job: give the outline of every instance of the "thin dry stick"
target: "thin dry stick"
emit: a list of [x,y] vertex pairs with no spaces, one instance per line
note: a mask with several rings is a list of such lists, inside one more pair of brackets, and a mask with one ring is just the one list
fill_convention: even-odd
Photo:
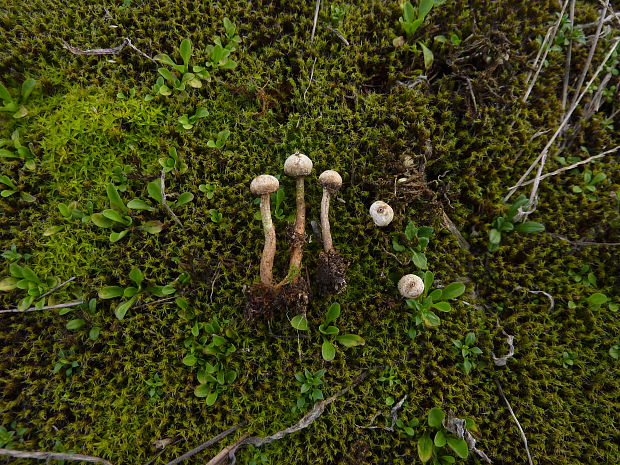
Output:
[[322,401],[315,403],[311,411],[307,414],[295,425],[280,431],[272,435],[264,437],[249,437],[240,443],[228,453],[229,460],[234,464],[235,458],[235,452],[239,447],[250,444],[257,447],[267,444],[280,439],[289,434],[297,432],[308,427],[322,415],[326,407],[333,402],[361,383],[368,376],[368,372],[363,372],[357,379],[357,380],[345,388],[342,389],[332,396]]
[[166,210],[176,223],[184,229],[183,225],[179,219],[169,206],[166,200],[165,185],[165,172],[166,171],[162,170],[160,180],[161,193],[162,203]]
[[63,453],[42,451],[38,452],[32,452],[12,450],[2,448],[0,451],[0,456],[7,456],[17,458],[44,460],[48,461],[51,460],[65,460],[86,462],[95,463],[101,463],[105,465],[112,465],[112,463],[104,459],[97,457],[79,454]]
[[41,299],[51,294],[57,290],[63,287],[74,280],[75,280],[75,277],[71,277],[71,278],[64,282],[58,285],[49,291],[40,296],[39,299]]
[[[532,68],[536,67],[537,65],[543,50],[544,50],[550,37],[553,27],[549,27],[545,36],[538,51],[538,52],[533,64],[532,63]],[[526,76],[525,85],[527,86],[532,76],[532,70],[529,70]]]
[[72,53],[76,55],[116,55],[120,53],[127,47],[128,47],[134,50],[144,57],[151,61],[155,62],[155,60],[145,53],[133,45],[129,38],[124,38],[122,43],[117,47],[97,49],[89,49],[83,50],[72,46],[63,41],[63,47]]
[[546,296],[549,299],[550,303],[548,310],[552,310],[555,306],[555,301],[553,297],[548,293],[544,291],[536,290],[532,290],[520,286],[516,286],[514,290],[523,290],[530,293],[535,294],[542,294]]
[[249,434],[246,433],[240,438],[232,444],[223,449],[205,465],[217,465],[223,461],[226,457],[232,450],[237,448],[243,441],[249,437]]
[[[563,172],[568,171],[576,167],[590,162],[596,159],[601,158],[607,155],[616,151],[620,150],[620,145],[614,148],[606,151],[599,154],[580,161],[569,166],[563,167],[545,175],[541,176],[540,180],[542,180],[552,176],[554,176]],[[533,183],[534,179],[528,181],[521,184],[521,186],[529,185]]]
[[534,86],[539,74],[543,67],[546,58],[556,34],[564,14],[564,12],[568,4],[568,0],[565,0],[559,17],[557,21],[554,25],[551,31],[550,38],[546,44],[546,48],[535,73],[522,100],[524,102],[526,102]]
[[176,465],[185,460],[191,457],[215,444],[247,423],[245,420],[240,423],[219,434],[206,442],[195,448],[191,450],[179,457],[167,463],[166,465]]
[[509,403],[504,393],[499,382],[496,378],[495,382],[498,388],[500,395],[506,404],[509,411],[516,423],[524,443],[528,459],[529,465],[533,465],[532,457],[530,453],[526,436],[520,424]]
[[[530,166],[515,185],[509,191],[504,200],[505,203],[523,183],[527,177],[541,160],[545,159],[549,149],[553,144],[572,115],[577,106],[609,59],[620,41],[620,37],[616,37],[612,42],[612,46],[594,75],[589,82],[575,103],[571,107],[564,118],[563,122],[560,125],[534,162]],[[540,165],[539,171],[541,171],[544,164],[544,160]],[[534,195],[538,187],[536,182],[536,185],[533,191]],[[539,182],[539,176],[537,176]]]
[[0,310],[0,314],[5,313],[23,313],[37,311],[65,308],[81,305],[85,303],[85,301],[76,301],[71,303],[60,304],[49,306],[45,306],[41,308],[32,307],[24,310],[21,310],[17,308],[8,309]]
[[157,300],[145,303],[135,307],[132,308],[136,309],[142,308],[146,307],[163,303],[171,303],[171,301],[173,301],[178,297],[174,296],[176,297],[170,297]]
[[586,63],[580,75],[579,79],[575,88],[575,94],[570,105],[574,104],[577,100],[579,92],[584,82],[592,61],[601,32],[606,13],[606,10],[610,0],[606,0],[605,8],[602,9],[601,14],[594,37],[594,39],[591,45],[587,58]]
[[350,44],[346,38],[336,29],[329,26],[327,26],[327,29],[334,33],[346,46],[349,46]]
[[313,79],[314,72],[316,63],[318,57],[316,57],[313,63],[311,70],[311,72],[308,86],[307,87],[304,92],[303,97],[305,103],[306,100],[306,94],[308,91],[312,83]]
[[318,17],[320,8],[321,0],[317,0],[315,6],[314,18],[313,22],[313,26],[310,40],[313,41],[315,34],[316,28],[318,21]]
[[[562,111],[564,115],[567,102],[568,94],[568,87],[569,83],[571,62],[572,54],[572,35],[569,41],[565,65],[565,69],[563,82],[562,103]],[[571,29],[571,32],[574,27],[575,0],[571,0],[569,11],[569,18]]]

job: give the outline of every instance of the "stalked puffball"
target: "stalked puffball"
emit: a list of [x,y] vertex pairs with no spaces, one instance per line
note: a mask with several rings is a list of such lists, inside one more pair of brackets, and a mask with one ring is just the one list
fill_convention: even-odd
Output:
[[424,291],[424,284],[422,279],[416,275],[412,274],[409,274],[404,276],[399,280],[398,285],[398,289],[401,295],[406,298],[416,298],[420,296]]
[[375,201],[371,206],[369,211],[372,218],[375,224],[379,227],[384,227],[388,225],[392,222],[394,215],[393,209],[390,206],[390,205],[382,201]]

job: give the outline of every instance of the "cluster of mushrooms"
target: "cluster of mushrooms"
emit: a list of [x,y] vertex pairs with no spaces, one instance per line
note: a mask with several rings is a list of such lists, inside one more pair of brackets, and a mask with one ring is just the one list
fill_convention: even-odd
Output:
[[[309,157],[297,151],[285,160],[284,169],[285,174],[296,179],[296,217],[292,231],[289,235],[290,251],[290,259],[288,273],[282,281],[275,283],[273,277],[273,265],[276,252],[276,235],[270,212],[270,195],[279,189],[279,180],[271,175],[260,175],[253,179],[250,186],[251,193],[260,197],[260,209],[265,241],[260,267],[260,282],[250,288],[246,297],[246,318],[250,320],[260,317],[270,318],[281,311],[292,310],[299,312],[305,312],[310,296],[309,284],[301,272],[305,234],[306,207],[305,203],[304,178],[312,172],[313,164]],[[319,184],[324,188],[320,212],[322,241],[324,250],[319,255],[316,277],[317,291],[319,295],[339,294],[346,288],[345,274],[348,266],[346,259],[334,248],[329,223],[329,212],[330,198],[342,187],[342,179],[338,172],[326,169],[318,178]]]

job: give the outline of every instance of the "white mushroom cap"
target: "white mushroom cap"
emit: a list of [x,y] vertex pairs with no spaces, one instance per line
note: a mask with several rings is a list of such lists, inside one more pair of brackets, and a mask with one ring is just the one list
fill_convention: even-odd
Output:
[[260,175],[252,180],[250,187],[251,192],[255,195],[260,195],[269,194],[274,192],[278,190],[279,186],[279,181],[274,176],[268,175]]
[[287,158],[284,164],[284,171],[286,175],[293,177],[307,176],[312,172],[313,163],[310,158],[299,152],[297,152]]
[[342,185],[342,179],[339,173],[333,170],[326,170],[319,176],[318,180],[320,185],[329,191],[332,192],[338,191]]
[[416,298],[420,296],[424,291],[424,284],[422,279],[416,275],[412,274],[409,274],[404,276],[399,280],[398,285],[398,289],[401,295],[406,298]]
[[389,225],[393,219],[394,215],[393,209],[386,203],[382,201],[375,201],[371,206],[369,211],[372,218],[376,226],[383,227]]

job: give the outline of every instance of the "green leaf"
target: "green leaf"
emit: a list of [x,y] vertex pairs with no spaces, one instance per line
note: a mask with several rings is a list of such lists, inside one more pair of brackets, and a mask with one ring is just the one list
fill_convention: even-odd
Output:
[[206,403],[208,406],[212,406],[216,402],[218,397],[218,393],[216,392],[212,392],[208,394],[206,399]]
[[97,340],[99,337],[101,328],[96,326],[95,326],[91,328],[89,332],[89,339],[95,341],[93,340]]
[[422,277],[424,284],[425,291],[431,289],[431,287],[434,281],[434,275],[431,271],[426,271]]
[[129,277],[139,288],[143,280],[143,275],[140,269],[138,268],[134,268],[130,271],[129,276]]
[[328,335],[334,335],[339,333],[339,329],[337,327],[333,326],[330,325],[326,326],[322,323],[319,327],[319,331],[323,334]]
[[46,228],[44,232],[43,231],[43,236],[48,237],[58,233],[64,230],[64,226],[60,225],[56,225],[58,226],[53,226]]
[[396,236],[392,238],[392,246],[395,251],[400,252],[407,250],[405,249],[407,248],[400,244],[399,245],[398,239]]
[[193,366],[196,364],[197,360],[197,359],[193,354],[189,354],[182,359],[182,363],[187,366]]
[[343,334],[345,335],[340,335],[335,338],[336,341],[346,347],[350,347],[361,346],[365,344],[365,340],[361,337],[357,335],[353,334]]
[[434,59],[434,55],[432,51],[428,48],[422,42],[418,42],[422,50],[424,59],[424,65],[426,70],[430,69],[433,63]]
[[17,283],[21,280],[17,277],[8,277],[0,281],[0,291],[9,291],[13,290],[17,288]]
[[418,448],[418,453],[420,460],[424,463],[428,462],[432,457],[434,449],[434,445],[433,442],[428,434],[425,434],[419,439],[417,444]]
[[195,113],[195,116],[199,118],[203,118],[208,116],[209,115],[209,111],[205,108],[198,108]]
[[451,310],[451,306],[448,302],[442,301],[438,302],[436,302],[431,305],[431,307],[443,312],[450,312]]
[[117,242],[123,238],[129,231],[127,229],[120,232],[114,232],[110,233],[109,239],[111,243],[113,243]]
[[97,226],[101,228],[109,228],[113,226],[114,222],[108,218],[107,218],[100,213],[95,213],[90,216],[91,221]]
[[166,68],[159,68],[158,71],[161,76],[167,81],[171,83],[172,83],[177,79],[175,75],[169,70]]
[[489,232],[489,242],[492,244],[500,244],[501,240],[501,232],[496,229],[491,229]]
[[157,296],[157,297],[161,297],[172,294],[176,292],[176,289],[170,285],[166,285],[164,286],[153,286],[147,289],[151,294]]
[[76,330],[81,328],[86,324],[85,320],[84,320],[80,318],[76,319],[72,319],[66,324],[66,328],[69,330]]
[[137,299],[137,296],[133,296],[129,301],[124,302],[118,306],[115,310],[115,315],[119,320],[123,320],[127,312],[134,304]]
[[448,300],[453,299],[460,296],[464,293],[466,288],[464,284],[460,282],[454,282],[442,289],[442,293],[441,298],[444,300]]
[[28,112],[27,108],[23,105],[21,105],[16,112],[12,115],[14,117],[12,118],[19,119],[25,117],[28,113]]
[[111,183],[107,185],[106,190],[112,209],[116,210],[121,213],[126,214],[127,212],[127,208],[121,199],[118,193],[117,188]]
[[176,66],[176,63],[166,54],[159,54],[154,57],[155,61],[159,61],[170,66]]
[[403,17],[404,21],[409,22],[409,23],[414,21],[415,19],[415,10],[411,2],[408,1],[403,4]]
[[147,184],[147,190],[150,197],[160,204],[162,203],[161,181],[158,179],[159,180],[152,181]]
[[111,209],[107,209],[102,212],[103,216],[108,219],[122,224],[127,225],[127,219],[116,211],[116,210]]
[[439,408],[435,407],[429,411],[428,416],[428,422],[429,426],[437,428],[442,426],[442,423],[445,417],[445,413]]
[[190,40],[188,39],[183,39],[180,45],[180,53],[181,57],[183,60],[185,67],[187,67],[192,54],[192,45]]
[[413,222],[409,222],[406,227],[405,230],[405,235],[408,240],[411,241],[417,236],[418,230],[418,229]]
[[197,386],[194,391],[195,396],[201,398],[206,397],[211,394],[211,389],[209,384],[202,384],[198,386]]
[[128,208],[132,209],[147,210],[151,212],[155,211],[155,208],[154,208],[141,199],[137,198],[132,199],[127,205]]
[[419,252],[415,250],[411,250],[412,252],[412,260],[414,264],[415,265],[419,268],[423,270],[427,269],[427,259],[425,254],[421,252]]
[[192,193],[186,192],[181,194],[180,194],[178,198],[175,203],[175,207],[177,207],[185,204],[190,202],[194,199],[194,195]]
[[290,324],[291,322],[292,327],[298,330],[305,331],[309,330],[309,327],[307,319],[302,315],[296,315],[296,316],[292,318]]
[[157,220],[151,220],[153,221],[148,221],[144,223],[140,226],[137,228],[151,234],[157,234],[161,232],[163,228],[164,224],[161,222]]
[[441,321],[439,317],[435,314],[432,312],[427,312],[422,315],[423,322],[428,326],[432,327],[436,327],[440,325]]
[[323,359],[327,361],[331,361],[335,358],[335,354],[336,350],[334,345],[329,341],[329,340],[325,339],[322,345],[322,355]]
[[341,309],[339,304],[338,303],[334,303],[332,304],[331,304],[326,313],[326,318],[325,323],[326,327],[330,323],[336,320],[340,315],[340,313]]
[[449,436],[448,435],[447,440],[448,446],[461,458],[467,458],[469,452],[467,444],[465,440],[459,439]]
[[418,18],[425,18],[429,12],[430,12],[433,7],[435,0],[420,0],[419,7]]
[[476,337],[474,332],[469,332],[466,336],[465,340],[465,344],[469,347],[473,347],[471,346],[475,343]]
[[0,99],[1,99],[6,102],[10,102],[14,100],[13,99],[11,95],[7,89],[4,85],[0,83]]
[[525,233],[536,233],[545,231],[545,226],[540,223],[536,222],[529,221],[524,223],[516,224],[514,229],[516,232]]
[[41,282],[39,278],[34,271],[29,268],[30,267],[22,266],[21,269],[21,273],[23,278],[34,283],[41,284]]
[[609,300],[607,296],[605,294],[599,293],[595,293],[588,297],[587,300],[588,304],[592,306],[599,306],[605,303]]
[[434,440],[434,444],[435,446],[440,448],[445,446],[447,442],[447,439],[445,434],[442,430],[438,430],[436,434]]

